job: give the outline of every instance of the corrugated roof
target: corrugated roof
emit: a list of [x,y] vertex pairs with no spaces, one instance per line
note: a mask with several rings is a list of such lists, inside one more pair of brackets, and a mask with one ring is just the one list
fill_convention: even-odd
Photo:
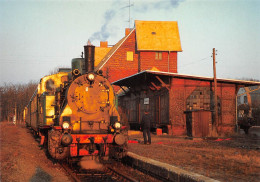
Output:
[[113,47],[95,47],[95,66],[97,66],[106,55],[111,49]]
[[[213,82],[214,81],[212,77],[206,77],[190,75],[187,75],[175,73],[166,72],[156,71],[146,70],[141,72],[122,79],[116,81],[112,83],[112,84],[120,86],[128,86],[128,84],[132,85],[134,83],[138,81],[136,80],[141,80],[145,81],[145,75],[159,75],[171,77],[176,78],[191,79],[196,80],[209,81]],[[229,79],[225,79],[219,78],[218,77],[217,82],[222,83],[227,83],[241,85],[245,86],[249,86],[260,85],[260,82],[252,81],[241,80]]]
[[144,21],[136,20],[135,22],[136,32],[137,50],[158,51],[182,51],[179,33],[177,21]]

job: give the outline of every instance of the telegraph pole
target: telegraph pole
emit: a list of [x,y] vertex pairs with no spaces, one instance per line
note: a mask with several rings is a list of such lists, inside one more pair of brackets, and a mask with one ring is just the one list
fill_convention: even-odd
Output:
[[216,132],[217,135],[218,132],[218,108],[217,93],[217,86],[216,71],[216,67],[215,54],[216,56],[215,52],[215,48],[213,48],[213,65],[214,81],[214,115],[215,113],[214,118],[214,122],[213,127]]
[[13,119],[14,124],[16,125],[17,121],[17,115],[16,117],[17,113],[17,106],[15,102],[15,113]]

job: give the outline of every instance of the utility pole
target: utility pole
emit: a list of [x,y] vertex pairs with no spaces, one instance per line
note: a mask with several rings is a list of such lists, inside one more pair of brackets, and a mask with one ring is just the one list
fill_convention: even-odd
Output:
[[215,52],[215,48],[213,48],[213,65],[214,81],[214,115],[215,113],[214,117],[213,132],[215,129],[216,135],[218,132],[218,108],[217,93],[217,86],[216,71],[216,67],[215,54],[216,56]]
[[16,125],[17,121],[17,115],[16,117],[17,113],[17,106],[15,102],[15,113],[13,119],[14,124]]

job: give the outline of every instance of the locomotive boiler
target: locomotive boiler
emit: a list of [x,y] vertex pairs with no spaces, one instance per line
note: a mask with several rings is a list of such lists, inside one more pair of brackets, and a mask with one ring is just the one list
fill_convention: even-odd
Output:
[[109,158],[109,156],[122,157],[125,155],[127,146],[127,132],[121,122],[115,103],[115,96],[112,85],[102,74],[102,72],[94,72],[94,56],[95,48],[92,44],[84,47],[85,58],[77,58],[72,60],[72,68],[71,72],[62,72],[42,78],[37,90],[30,102],[25,112],[27,112],[26,123],[37,133],[41,136],[41,143],[47,145],[49,154],[56,159],[61,159],[84,156],[98,157],[100,159],[104,160]]

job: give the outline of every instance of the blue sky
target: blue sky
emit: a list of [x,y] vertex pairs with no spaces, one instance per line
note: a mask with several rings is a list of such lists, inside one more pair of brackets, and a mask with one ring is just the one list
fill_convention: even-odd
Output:
[[[71,59],[80,55],[86,42],[90,39],[94,45],[99,46],[99,40],[107,40],[109,45],[113,45],[124,36],[124,29],[129,26],[129,11],[127,7],[130,0],[31,0],[0,0],[0,62],[1,66],[0,85],[4,83],[26,83],[32,80],[38,81],[42,77],[48,74],[57,67],[70,67]],[[252,78],[260,80],[260,57],[259,53],[260,33],[260,1],[256,0],[131,0],[130,27],[134,27],[134,20],[178,21],[180,35],[183,52],[178,53],[178,73],[202,76],[212,76],[212,49],[217,48],[217,77],[237,79],[246,78]]]

